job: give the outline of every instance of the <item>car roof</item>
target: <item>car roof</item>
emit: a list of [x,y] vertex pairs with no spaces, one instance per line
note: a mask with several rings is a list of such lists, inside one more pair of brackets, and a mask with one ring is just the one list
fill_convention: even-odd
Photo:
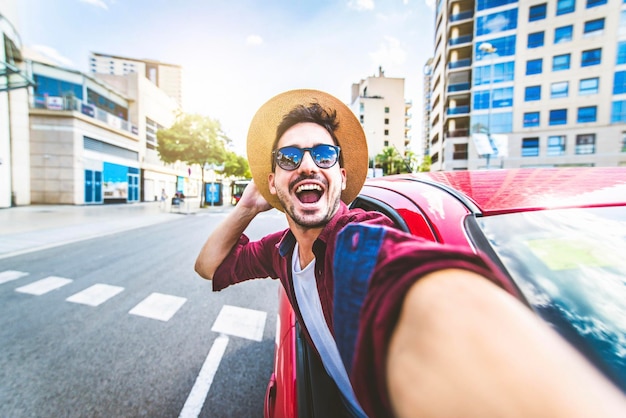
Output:
[[[579,207],[614,206],[626,205],[626,167],[566,167],[562,168],[537,168],[428,172],[422,173],[404,174],[367,179],[366,185],[394,189],[394,182],[423,182],[447,190],[465,203],[471,211],[485,216],[506,213],[534,210]],[[419,188],[415,188],[415,193],[419,193]]]

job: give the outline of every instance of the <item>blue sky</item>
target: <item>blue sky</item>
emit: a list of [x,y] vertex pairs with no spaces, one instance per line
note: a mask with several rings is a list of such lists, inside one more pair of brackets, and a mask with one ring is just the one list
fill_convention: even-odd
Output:
[[383,66],[386,76],[405,78],[405,97],[413,102],[413,139],[416,144],[420,137],[422,98],[422,69],[433,50],[434,0],[86,0],[17,0],[20,12],[19,31],[24,45],[55,59],[59,64],[87,72],[89,52],[151,59],[183,66],[183,99],[186,112],[203,114],[219,120],[228,136],[234,141],[237,151],[243,154],[248,125],[256,110],[268,99],[278,93],[295,88],[313,88],[327,91],[346,103],[350,101],[351,84],[378,73],[378,67]]

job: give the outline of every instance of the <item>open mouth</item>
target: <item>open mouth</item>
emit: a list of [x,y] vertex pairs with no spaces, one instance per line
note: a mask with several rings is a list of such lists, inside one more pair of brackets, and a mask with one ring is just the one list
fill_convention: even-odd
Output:
[[295,192],[297,196],[301,203],[315,203],[321,199],[323,191],[320,185],[314,184],[305,184],[298,186]]

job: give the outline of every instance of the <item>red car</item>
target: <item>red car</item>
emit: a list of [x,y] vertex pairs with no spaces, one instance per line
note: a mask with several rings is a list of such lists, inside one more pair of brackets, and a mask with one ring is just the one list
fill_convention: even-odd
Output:
[[[524,303],[576,347],[626,394],[626,263],[622,260],[626,255],[626,167],[587,168],[586,167],[437,172],[399,175],[368,179],[352,206],[382,212],[392,219],[398,228],[433,241],[460,245],[488,254],[521,292]],[[327,416],[324,406],[325,371],[301,335],[288,299],[280,288],[274,371],[266,392],[265,417],[304,417]]]

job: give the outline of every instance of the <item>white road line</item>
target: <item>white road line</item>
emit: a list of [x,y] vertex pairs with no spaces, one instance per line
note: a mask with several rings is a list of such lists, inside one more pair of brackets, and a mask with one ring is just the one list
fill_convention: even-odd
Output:
[[0,272],[0,284],[1,284],[14,280],[18,279],[25,276],[29,274],[29,273],[17,271],[9,270],[8,271]]
[[42,295],[53,290],[55,290],[72,282],[72,280],[70,279],[53,276],[48,277],[24,286],[15,289],[16,292],[26,293],[34,295]]
[[265,322],[267,314],[266,312],[227,305],[224,305],[217,317],[211,330],[215,332],[241,337],[256,341],[262,341]]
[[187,300],[186,298],[185,298],[157,293],[153,293],[128,312],[131,314],[159,320],[166,322],[178,311]]
[[88,305],[95,307],[103,303],[123,291],[124,287],[115,286],[104,284],[96,284],[90,287],[67,298],[66,300],[70,302]]
[[191,391],[178,418],[197,418],[201,411],[207,396],[209,390],[226,348],[229,340],[228,336],[222,334],[216,338],[208,354]]

